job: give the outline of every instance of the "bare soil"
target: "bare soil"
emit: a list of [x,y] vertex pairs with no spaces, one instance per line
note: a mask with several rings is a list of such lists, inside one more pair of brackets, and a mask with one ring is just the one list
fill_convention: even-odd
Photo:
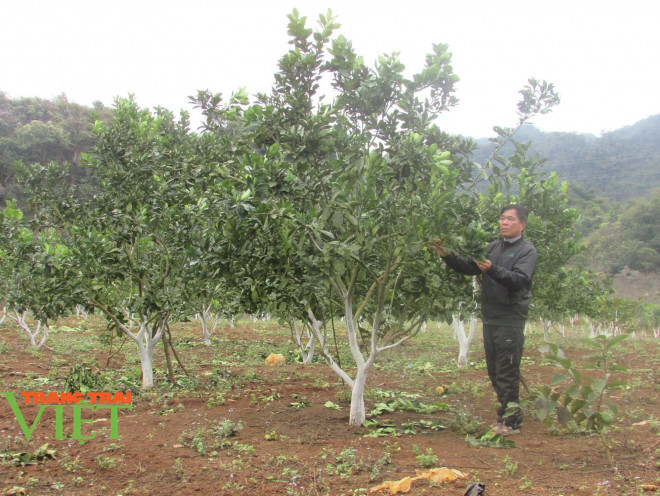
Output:
[[[522,432],[509,438],[515,447],[472,446],[456,420],[459,412],[479,425],[472,437],[485,433],[494,419],[494,396],[486,379],[480,338],[473,343],[468,371],[436,365],[454,362],[457,347],[448,330],[430,329],[415,342],[384,354],[368,379],[367,410],[379,399],[374,391],[395,391],[419,394],[418,402],[446,402],[451,408],[431,415],[397,411],[378,418],[399,428],[405,423],[426,419],[452,427],[384,437],[368,437],[369,428],[348,426],[349,396],[331,369],[321,362],[305,365],[294,362],[295,350],[286,331],[271,323],[241,321],[236,328],[219,329],[211,346],[200,345],[202,331],[195,322],[173,327],[177,350],[192,379],[176,365],[177,387],[168,384],[162,346],[156,352],[156,386],[147,393],[133,386],[132,410],[121,408],[118,419],[119,439],[110,439],[110,421],[107,409],[86,413],[82,434],[97,436],[84,442],[76,439],[55,439],[55,409],[46,407],[28,443],[5,397],[0,397],[0,481],[0,494],[127,495],[363,495],[386,480],[399,480],[421,469],[419,454],[438,456],[433,466],[460,470],[468,477],[449,483],[414,482],[409,494],[462,495],[470,482],[483,481],[487,495],[638,495],[660,482],[660,367],[658,339],[640,338],[625,341],[615,357],[629,368],[621,377],[628,383],[608,398],[620,407],[614,426],[607,436],[617,466],[610,466],[598,437],[582,433],[551,434],[528,407]],[[93,344],[105,326],[99,319],[69,318],[46,341],[51,348],[33,352],[17,327],[7,320],[0,328],[0,391],[12,392],[17,399],[26,391],[63,391],[64,379],[75,363],[90,362],[115,383],[103,390],[118,390],[121,384],[135,384],[135,345],[128,341],[120,353],[108,360],[113,351],[99,344],[88,351],[72,329],[83,329]],[[541,339],[529,336],[522,370],[528,385],[548,383],[557,371],[536,352]],[[12,461],[10,453],[32,453],[47,442],[54,455],[23,466]],[[231,437],[210,434],[210,428],[225,420],[241,428]],[[271,351],[285,354],[287,364],[267,367],[262,361]],[[40,407],[19,401],[27,425],[31,425]],[[73,424],[69,408],[65,408],[63,428],[70,437]],[[587,350],[567,343],[567,350],[577,361]],[[339,406],[339,410],[324,406],[329,400]],[[439,395],[437,387],[444,386],[445,394]]]

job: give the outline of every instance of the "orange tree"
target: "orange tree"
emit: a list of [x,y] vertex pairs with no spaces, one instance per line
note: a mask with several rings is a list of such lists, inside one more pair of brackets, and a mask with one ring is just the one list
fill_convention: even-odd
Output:
[[[224,165],[231,153],[225,153],[226,140],[208,139],[190,132],[186,114],[177,120],[171,112],[161,108],[152,111],[140,108],[131,98],[117,100],[111,123],[96,123],[97,141],[89,154],[82,159],[89,172],[90,182],[84,187],[53,196],[51,185],[57,184],[66,189],[57,170],[49,171],[37,164],[25,168],[25,183],[29,188],[36,213],[36,221],[40,231],[50,224],[62,234],[62,245],[76,269],[76,303],[101,313],[118,333],[126,335],[135,343],[140,354],[143,387],[153,387],[153,357],[155,348],[167,335],[169,323],[198,311],[190,305],[205,297],[214,298],[208,288],[206,272],[199,270],[200,254],[213,244],[213,230],[208,228],[210,202],[205,191],[233,190],[222,181],[230,174]],[[217,207],[213,215],[223,215],[224,209]]]

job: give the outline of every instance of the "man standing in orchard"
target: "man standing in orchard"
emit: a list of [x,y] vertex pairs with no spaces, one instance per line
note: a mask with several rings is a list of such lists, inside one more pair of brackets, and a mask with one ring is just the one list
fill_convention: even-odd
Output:
[[492,243],[488,247],[486,259],[477,262],[448,252],[439,239],[433,240],[430,247],[439,254],[448,266],[457,272],[469,275],[482,275],[481,294],[481,306],[483,326],[483,337],[488,374],[500,404],[497,410],[498,420],[493,429],[494,433],[505,436],[517,432],[522,424],[522,412],[519,407],[512,412],[507,412],[508,403],[519,404],[520,365],[524,341],[524,329],[531,293],[531,284],[538,260],[538,256],[534,246],[522,237],[527,221],[527,212],[521,205],[511,204],[503,207],[500,214],[499,227],[503,239]]

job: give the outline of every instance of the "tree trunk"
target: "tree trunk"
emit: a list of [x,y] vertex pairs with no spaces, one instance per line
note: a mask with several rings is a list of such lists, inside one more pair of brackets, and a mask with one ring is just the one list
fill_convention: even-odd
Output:
[[465,323],[454,315],[452,324],[455,335],[459,342],[459,352],[457,364],[459,368],[467,367],[467,359],[471,343],[474,336],[476,324],[476,317],[472,315],[470,318],[470,329],[468,334],[465,333]]
[[[25,319],[27,315],[27,311],[24,311],[20,316],[14,308],[13,315],[9,315],[10,318],[16,321],[20,328],[29,336],[30,342],[32,347],[39,349],[43,346],[48,336],[48,327],[47,323],[43,323],[39,320],[35,331],[33,332],[30,328]],[[36,340],[41,331],[42,334],[38,345]]]
[[142,374],[142,384],[143,388],[149,388],[153,387],[153,347],[148,345],[139,346],[140,351]]
[[211,337],[215,331],[219,320],[218,315],[213,313],[211,304],[207,307],[202,306],[202,312],[198,315],[200,322],[201,320],[203,334],[204,344],[207,345],[211,345]]
[[354,427],[361,426],[366,419],[366,415],[364,399],[364,393],[370,365],[366,364],[358,369],[352,388],[349,425]]
[[155,347],[162,338],[164,329],[162,324],[155,334],[152,334],[152,331],[147,324],[141,324],[140,329],[137,335],[132,335],[138,346],[140,354],[142,373],[142,384],[143,388],[150,388],[154,386],[153,377],[153,354]]
[[544,341],[547,343],[551,342],[550,341],[550,332],[552,324],[552,321],[548,319],[542,319],[542,324],[544,335]]
[[310,330],[315,336],[319,344],[322,354],[332,369],[349,387],[353,387],[354,381],[335,361],[327,346],[324,335],[321,329],[321,324],[315,317],[312,310],[308,306],[307,310],[310,326]]
[[163,344],[164,353],[165,355],[167,368],[168,372],[168,376],[171,384],[175,384],[175,377],[173,368],[168,348],[168,343],[165,335],[162,340]]
[[[315,340],[315,334],[309,330],[312,325],[310,322],[305,328],[306,332],[304,337],[297,322],[293,320],[294,333],[296,342],[301,352],[302,359],[304,364],[307,364],[312,362],[314,354]],[[307,344],[303,343],[305,338],[307,338]]]

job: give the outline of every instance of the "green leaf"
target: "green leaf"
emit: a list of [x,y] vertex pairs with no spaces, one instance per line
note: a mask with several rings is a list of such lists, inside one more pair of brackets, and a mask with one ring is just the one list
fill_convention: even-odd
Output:
[[607,381],[604,379],[595,379],[593,382],[593,387],[595,392],[600,393],[604,391],[607,386]]
[[620,334],[611,338],[607,341],[607,345],[606,345],[608,350],[615,346],[622,341],[628,337],[628,335],[626,334]]
[[560,374],[555,375],[551,382],[551,386],[554,386],[562,383],[570,379],[570,377],[560,373]]

